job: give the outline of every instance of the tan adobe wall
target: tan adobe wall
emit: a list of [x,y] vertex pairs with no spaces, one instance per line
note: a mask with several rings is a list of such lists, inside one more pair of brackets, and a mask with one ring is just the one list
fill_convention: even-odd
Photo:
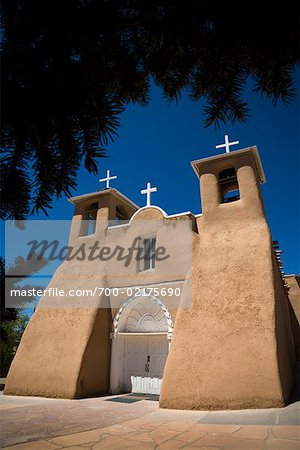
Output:
[[193,286],[193,307],[178,309],[171,347],[165,370],[160,401],[160,407],[179,409],[232,409],[278,407],[284,405],[293,387],[293,369],[295,361],[294,346],[287,302],[278,269],[274,267],[274,255],[271,236],[262,205],[260,192],[253,169],[244,163],[237,171],[241,200],[232,203],[220,204],[217,176],[211,172],[201,175],[201,194],[203,214],[198,220],[199,235],[195,236],[192,278]]
[[[80,307],[63,307],[64,298],[50,297],[42,299],[27,327],[9,372],[4,394],[45,396],[50,397],[77,398],[109,392],[112,319],[117,307],[126,299],[126,294],[121,294],[113,300],[112,310],[105,297],[95,299],[93,307],[85,307],[82,299],[74,299],[80,301]],[[178,261],[184,253],[177,242],[171,236],[169,230],[177,220],[164,218],[162,212],[151,207],[138,213],[131,224],[123,229],[108,229],[108,219],[113,217],[111,210],[115,205],[115,199],[107,198],[97,213],[98,220],[95,234],[90,236],[81,236],[80,230],[82,226],[82,208],[77,208],[73,219],[70,243],[76,248],[82,244],[91,245],[98,239],[101,244],[112,247],[119,244],[126,248],[130,245],[134,236],[157,230],[158,240],[174,249],[175,257]],[[48,287],[53,287],[64,290],[82,288],[126,286],[129,282],[134,285],[173,281],[175,268],[166,266],[163,279],[159,271],[139,274],[137,265],[133,262],[127,269],[122,262],[114,271],[113,261],[80,261],[72,260],[63,262],[54,275]],[[178,221],[191,220],[187,217],[179,217]],[[174,316],[175,311],[171,309],[170,313]],[[102,308],[96,307],[102,303]]]

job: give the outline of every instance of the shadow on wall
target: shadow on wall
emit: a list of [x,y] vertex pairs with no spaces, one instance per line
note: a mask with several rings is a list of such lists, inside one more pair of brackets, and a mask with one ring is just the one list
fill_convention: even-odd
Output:
[[298,361],[295,367],[294,374],[294,388],[288,402],[288,404],[292,404],[300,401],[300,361]]

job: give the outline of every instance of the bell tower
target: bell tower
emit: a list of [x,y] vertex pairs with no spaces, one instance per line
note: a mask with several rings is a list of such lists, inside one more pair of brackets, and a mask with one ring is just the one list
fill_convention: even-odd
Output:
[[197,220],[199,233],[194,237],[192,277],[192,302],[190,307],[179,308],[175,323],[171,348],[164,374],[160,405],[165,408],[184,409],[233,409],[279,407],[284,405],[290,394],[293,384],[293,371],[295,356],[288,301],[274,253],[271,235],[264,211],[260,185],[266,181],[257,148],[255,146],[231,152],[211,157],[198,160],[191,163],[200,183],[202,214]]
[[70,198],[68,200],[75,205],[70,234],[70,245],[75,245],[79,238],[93,236],[101,239],[108,225],[122,221],[128,221],[138,208],[138,206],[116,189],[112,188],[107,188],[102,190]]

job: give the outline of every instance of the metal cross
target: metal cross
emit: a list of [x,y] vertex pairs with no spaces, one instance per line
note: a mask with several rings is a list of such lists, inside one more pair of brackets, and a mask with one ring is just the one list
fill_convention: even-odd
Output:
[[156,192],[157,192],[157,187],[151,187],[151,183],[149,182],[147,182],[147,188],[142,190],[141,189],[141,194],[146,194],[147,196],[147,201],[146,206],[151,206],[151,193]]
[[239,144],[239,141],[229,142],[229,136],[227,135],[225,135],[225,143],[223,144],[217,145],[216,148],[221,148],[225,147],[226,151],[226,153],[229,153],[230,151],[230,146],[236,145]]
[[105,180],[106,184],[106,187],[107,189],[110,188],[110,180],[115,179],[118,177],[116,176],[110,176],[110,171],[108,168],[107,171],[106,178],[103,178],[98,181],[100,182],[104,182]]

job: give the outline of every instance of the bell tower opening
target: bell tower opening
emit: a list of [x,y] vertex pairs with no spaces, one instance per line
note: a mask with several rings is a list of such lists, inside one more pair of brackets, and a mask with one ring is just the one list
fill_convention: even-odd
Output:
[[228,203],[236,201],[240,199],[240,194],[237,176],[235,168],[228,168],[220,172],[218,177],[220,189],[221,203]]
[[128,213],[122,205],[117,205],[116,207],[115,216],[115,220],[116,224],[117,224],[124,221],[128,221]]
[[88,206],[84,213],[84,219],[86,222],[84,229],[84,235],[91,235],[95,233],[98,207],[98,203],[96,202]]

